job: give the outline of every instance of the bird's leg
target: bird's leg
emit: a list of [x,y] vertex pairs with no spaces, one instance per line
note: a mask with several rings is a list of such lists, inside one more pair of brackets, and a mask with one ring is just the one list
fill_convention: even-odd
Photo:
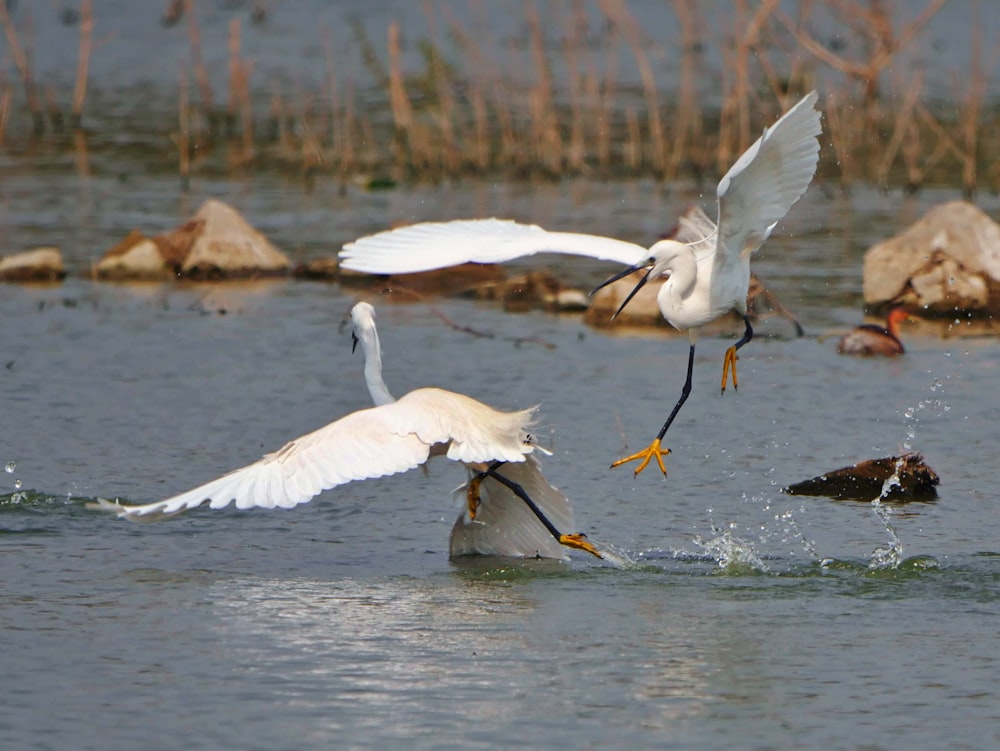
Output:
[[634,470],[634,477],[645,469],[651,459],[655,457],[662,472],[666,476],[667,472],[662,457],[670,454],[670,449],[661,450],[661,441],[681,408],[691,393],[695,347],[693,341],[690,346],[686,380],[679,398],[663,426],[651,444],[643,450],[614,462],[610,468],[615,468],[630,461],[642,459],[641,464]]
[[742,338],[738,340],[736,344],[727,349],[724,360],[724,366],[721,384],[721,393],[725,392],[727,385],[729,372],[731,367],[734,390],[738,390],[738,384],[736,366],[736,362],[738,358],[737,352],[741,347],[750,342],[753,336],[753,329],[748,315],[744,313],[745,332]]
[[507,487],[524,502],[557,541],[564,546],[583,550],[603,560],[603,556],[587,539],[584,533],[564,534],[559,531],[520,485],[499,474],[496,470],[503,462],[497,461],[492,464],[475,478],[481,481],[486,476],[490,476]]
[[467,486],[467,507],[470,520],[475,520],[480,502],[480,497],[479,488],[484,477],[494,471],[505,462],[498,460],[492,463],[487,469],[471,478]]

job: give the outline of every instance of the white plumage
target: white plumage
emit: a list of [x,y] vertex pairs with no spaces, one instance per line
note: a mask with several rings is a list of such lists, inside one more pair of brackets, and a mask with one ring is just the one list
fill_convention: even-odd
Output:
[[668,273],[673,279],[672,290],[661,294],[660,307],[665,319],[678,329],[696,328],[734,309],[743,313],[749,280],[749,255],[765,241],[777,223],[805,191],[815,172],[819,154],[820,113],[813,108],[818,96],[812,91],[779,119],[736,162],[717,185],[718,215],[715,223],[699,210],[682,217],[677,235],[647,247],[613,238],[582,233],[546,231],[540,227],[497,218],[419,223],[373,234],[345,244],[339,255],[343,269],[378,274],[401,274],[443,268],[467,262],[500,263],[524,256],[545,253],[580,255],[632,266],[652,266],[651,279]]
[[[475,475],[494,462],[502,462],[502,474],[521,486],[545,516],[559,529],[572,528],[573,514],[567,498],[544,479],[537,461],[525,462],[536,448],[528,434],[535,408],[504,413],[465,395],[436,388],[419,388],[394,401],[382,379],[380,347],[371,304],[359,303],[352,311],[353,335],[362,345],[366,357],[365,380],[377,406],[357,411],[289,443],[255,462],[212,481],[162,501],[132,507],[101,500],[97,506],[129,519],[160,520],[207,503],[210,508],[290,508],[346,483],[405,472],[425,463],[431,456],[440,455],[467,465]],[[586,550],[589,545],[568,535],[570,541],[561,543],[520,498],[489,474],[480,483],[482,505],[475,521],[462,513],[452,533],[451,555],[476,553],[566,558],[566,544]]]
[[698,208],[682,217],[676,234],[647,248],[608,237],[576,233],[546,231],[537,226],[492,219],[417,224],[368,236],[346,244],[340,254],[342,268],[371,273],[407,273],[445,267],[465,262],[500,262],[542,252],[567,253],[624,263],[628,268],[606,281],[602,286],[641,269],[648,270],[618,309],[618,313],[648,280],[665,278],[656,300],[663,316],[673,327],[688,331],[690,346],[687,378],[681,396],[659,434],[648,448],[611,465],[642,458],[637,475],[654,455],[665,475],[660,441],[690,392],[695,342],[700,327],[734,310],[744,317],[745,335],[726,353],[721,390],[725,391],[730,369],[736,386],[736,351],[751,339],[753,332],[745,307],[750,278],[750,257],[770,235],[776,225],[808,187],[818,164],[820,124],[816,92],[810,92],[769,128],[729,169],[717,186],[718,211],[715,223]]

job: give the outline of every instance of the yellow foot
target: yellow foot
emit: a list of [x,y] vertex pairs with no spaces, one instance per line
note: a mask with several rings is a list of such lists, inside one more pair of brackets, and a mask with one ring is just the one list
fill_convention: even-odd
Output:
[[665,449],[661,449],[661,442],[658,437],[646,448],[634,454],[615,461],[611,466],[612,469],[628,462],[641,459],[641,464],[634,470],[634,476],[636,476],[646,468],[652,458],[655,457],[662,472],[666,477],[667,473],[662,457],[671,453],[669,448]]
[[725,392],[727,386],[729,373],[731,368],[734,390],[738,390],[738,386],[736,362],[739,358],[735,346],[730,346],[725,353],[723,373],[721,384],[721,393]]
[[467,505],[470,521],[475,519],[480,502],[479,489],[481,482],[480,477],[475,477],[468,482],[467,489]]
[[573,548],[583,550],[603,560],[603,555],[590,543],[586,540],[586,535],[582,533],[574,534],[561,534],[559,540],[560,544]]

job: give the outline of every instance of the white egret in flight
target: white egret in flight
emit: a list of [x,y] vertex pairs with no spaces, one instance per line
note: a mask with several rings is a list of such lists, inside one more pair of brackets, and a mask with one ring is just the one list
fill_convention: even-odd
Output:
[[451,554],[484,553],[565,558],[565,546],[603,557],[583,534],[562,534],[553,521],[572,525],[572,511],[566,498],[545,480],[532,453],[537,448],[527,431],[536,408],[504,413],[467,396],[437,388],[419,388],[394,401],[382,378],[380,350],[372,305],[360,302],[352,311],[354,345],[360,342],[366,358],[365,380],[376,406],[355,412],[309,434],[293,440],[254,463],[205,484],[162,501],[132,506],[101,500],[95,506],[133,520],[165,518],[207,503],[216,510],[234,503],[237,508],[289,508],[312,499],[321,492],[354,481],[401,473],[423,464],[433,456],[442,455],[470,466],[475,475],[468,484],[468,521],[463,513],[452,529]]
[[723,393],[731,370],[734,388],[738,388],[736,369],[737,351],[752,339],[753,330],[747,314],[746,299],[750,279],[749,258],[769,236],[776,225],[809,186],[818,162],[820,123],[816,92],[810,92],[764,133],[731,167],[717,185],[718,217],[714,223],[699,209],[681,218],[678,233],[647,248],[611,238],[571,232],[550,232],[536,226],[495,219],[421,223],[371,235],[346,244],[340,254],[342,268],[371,273],[410,273],[470,262],[495,263],[544,252],[571,254],[624,263],[628,268],[604,282],[599,288],[641,269],[647,271],[619,308],[616,316],[648,280],[667,276],[656,298],[663,317],[674,327],[688,332],[690,345],[686,380],[681,395],[656,437],[646,449],[612,463],[612,468],[638,459],[637,476],[654,456],[663,474],[667,474],[662,457],[671,452],[661,447],[662,439],[691,391],[695,346],[700,327],[734,310],[744,317],[745,333],[725,354],[722,379]]

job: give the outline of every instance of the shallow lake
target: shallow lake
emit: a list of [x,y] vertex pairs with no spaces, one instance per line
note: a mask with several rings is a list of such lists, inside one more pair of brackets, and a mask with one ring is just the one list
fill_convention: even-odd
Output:
[[[905,332],[906,357],[891,361],[838,357],[833,334],[861,321],[861,255],[868,245],[901,229],[951,193],[927,192],[910,199],[862,190],[840,199],[815,186],[763,251],[754,267],[804,325],[808,336],[793,339],[787,323],[770,318],[741,354],[739,394],[717,392],[725,337],[701,338],[693,394],[668,436],[668,476],[607,469],[611,460],[651,439],[681,389],[687,339],[658,332],[611,334],[589,328],[575,315],[505,314],[493,305],[457,300],[434,301],[441,313],[494,337],[473,337],[448,327],[430,306],[372,299],[378,309],[388,384],[397,394],[428,384],[461,391],[506,409],[541,404],[540,441],[555,453],[544,461],[546,475],[573,500],[580,529],[621,558],[618,566],[575,553],[572,561],[447,560],[447,539],[465,472],[440,459],[423,472],[347,486],[292,511],[198,511],[161,524],[129,524],[83,508],[95,496],[152,502],[241,466],[288,440],[369,403],[348,330],[339,328],[357,292],[310,281],[181,286],[95,284],[83,278],[89,263],[135,225],[152,233],[176,225],[210,195],[231,202],[297,261],[334,252],[341,242],[396,221],[492,214],[649,242],[698,194],[692,187],[660,192],[653,184],[463,185],[368,193],[319,185],[311,193],[276,180],[198,181],[182,196],[173,180],[26,174],[0,182],[5,230],[11,245],[60,245],[73,275],[63,286],[0,288],[0,466],[0,555],[5,697],[0,716],[4,748],[562,748],[985,748],[1000,739],[1000,708],[995,697],[1000,599],[1000,526],[993,470],[1000,436],[999,348],[994,338]],[[889,507],[784,495],[780,487],[861,460],[910,449],[919,450],[942,479],[938,501]],[[583,286],[614,269],[563,259],[553,269]],[[996,216],[997,198],[985,196],[979,204]]]

